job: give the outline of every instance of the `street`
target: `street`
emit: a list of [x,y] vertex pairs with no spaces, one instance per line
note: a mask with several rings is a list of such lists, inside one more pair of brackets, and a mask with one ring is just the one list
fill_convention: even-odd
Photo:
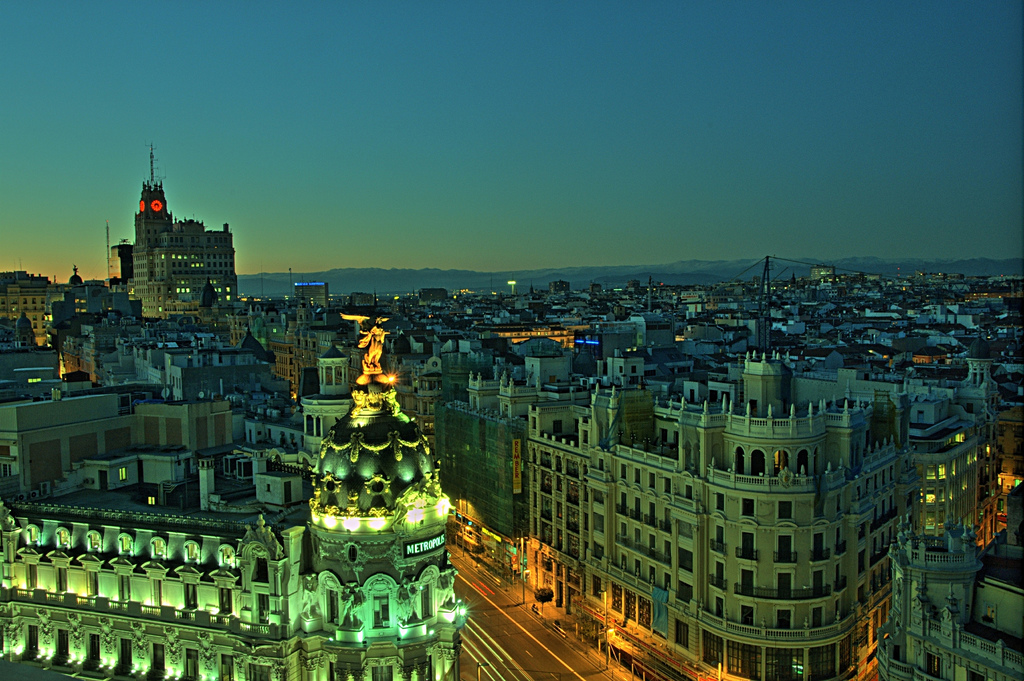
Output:
[[[620,669],[615,677],[604,670],[604,660],[596,651],[577,640],[571,632],[560,633],[555,629],[551,618],[545,618],[530,607],[535,604],[531,591],[525,590],[526,604],[521,604],[523,590],[519,584],[509,585],[491,574],[470,557],[452,555],[452,562],[459,571],[455,592],[468,606],[469,618],[463,632],[463,646],[461,662],[461,680],[474,681],[478,678],[494,681],[597,680],[627,679]],[[573,623],[562,621],[566,628],[572,627]],[[557,611],[549,606],[549,615]]]

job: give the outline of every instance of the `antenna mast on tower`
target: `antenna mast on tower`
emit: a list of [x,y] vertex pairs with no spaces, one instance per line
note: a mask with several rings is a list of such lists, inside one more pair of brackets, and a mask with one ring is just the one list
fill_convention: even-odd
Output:
[[107,272],[107,280],[111,279],[110,266],[110,241],[109,220],[106,220],[106,248],[105,261],[107,264],[106,268]]
[[155,146],[151,143],[146,143],[149,149],[150,163],[150,183],[151,185],[155,184]]

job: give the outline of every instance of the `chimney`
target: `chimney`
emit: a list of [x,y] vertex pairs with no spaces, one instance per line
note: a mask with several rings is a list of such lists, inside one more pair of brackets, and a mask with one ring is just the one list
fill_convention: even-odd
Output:
[[199,467],[200,487],[200,500],[201,510],[206,511],[210,511],[210,497],[214,492],[214,460],[210,457],[205,459],[200,459],[198,463]]

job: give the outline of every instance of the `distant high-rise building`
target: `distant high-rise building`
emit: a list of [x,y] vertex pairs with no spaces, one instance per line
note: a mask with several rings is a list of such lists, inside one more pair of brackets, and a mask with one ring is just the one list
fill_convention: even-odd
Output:
[[152,180],[143,184],[139,210],[136,214],[132,288],[133,297],[142,300],[143,316],[164,318],[172,314],[193,313],[198,310],[204,286],[209,280],[222,304],[230,305],[237,299],[237,280],[234,264],[233,237],[226,222],[221,231],[207,230],[202,222],[194,220],[175,221],[168,207],[161,182]]
[[811,280],[816,282],[819,281],[832,279],[835,275],[835,267],[826,265],[819,265],[815,266],[812,266],[810,272]]
[[563,280],[558,280],[549,282],[549,293],[568,293],[570,290],[570,282]]
[[448,291],[444,288],[421,288],[419,291],[418,297],[420,304],[424,304],[446,300],[448,297]]
[[126,240],[123,242],[111,247],[108,260],[108,275],[111,280],[117,280],[122,283],[130,281],[134,275],[133,251],[134,249],[131,243]]
[[329,288],[327,282],[299,282],[294,285],[294,295],[299,300],[310,304],[314,304],[326,307],[328,303],[329,293]]

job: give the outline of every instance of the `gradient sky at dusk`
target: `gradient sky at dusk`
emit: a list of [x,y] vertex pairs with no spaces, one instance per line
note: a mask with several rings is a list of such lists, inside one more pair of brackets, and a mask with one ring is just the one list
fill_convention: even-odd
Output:
[[878,256],[888,258],[1020,257],[1024,248],[1022,233],[1022,3],[1017,0],[982,2],[529,2],[273,3],[0,3],[0,271],[14,267],[66,279],[74,262],[86,277],[103,277],[104,221],[110,220],[112,241],[129,238],[152,140],[173,214],[233,226],[239,273],[368,266],[520,270],[561,265],[655,264],[695,258]]

